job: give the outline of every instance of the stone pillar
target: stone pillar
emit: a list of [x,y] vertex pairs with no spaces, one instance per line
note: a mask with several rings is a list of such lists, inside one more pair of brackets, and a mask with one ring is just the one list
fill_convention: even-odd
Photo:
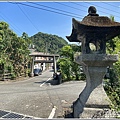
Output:
[[32,60],[31,68],[31,72],[30,76],[33,77],[34,75],[34,61],[35,57],[33,57]]
[[56,59],[54,55],[53,59],[54,71],[55,74],[57,72],[56,67]]
[[102,80],[106,72],[106,70],[107,66],[111,66],[114,62],[116,62],[118,58],[117,59],[117,55],[113,55],[99,54],[83,54],[81,55],[76,57],[75,60],[77,63],[82,65],[83,67],[84,72],[86,75],[86,85],[82,92],[80,93],[79,97],[73,104],[73,114],[74,118],[79,118],[81,113],[82,113],[85,105],[91,93],[97,86],[102,85]]

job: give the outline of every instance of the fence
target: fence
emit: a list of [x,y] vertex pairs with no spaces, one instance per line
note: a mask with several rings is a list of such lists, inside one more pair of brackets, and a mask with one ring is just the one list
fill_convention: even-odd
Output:
[[10,72],[7,70],[0,70],[0,80],[3,81],[14,79],[19,79],[23,77],[26,77],[27,76],[26,73],[21,73],[19,77],[13,77],[11,72]]
[[0,80],[7,80],[11,79],[11,73],[7,70],[0,70]]

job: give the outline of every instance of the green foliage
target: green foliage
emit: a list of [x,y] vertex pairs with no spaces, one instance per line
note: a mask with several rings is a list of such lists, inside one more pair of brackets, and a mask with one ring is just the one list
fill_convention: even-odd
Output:
[[60,52],[60,55],[64,57],[69,58],[72,60],[73,60],[73,54],[74,56],[73,52],[73,48],[72,50],[71,46],[67,45],[63,47]]
[[[120,56],[118,62],[116,62],[113,66],[113,68],[111,68],[109,73],[110,75],[110,79],[106,82],[105,87],[106,92],[108,95],[111,101],[111,106],[110,104],[111,109],[113,109],[117,111],[120,111]],[[106,45],[107,47],[107,53],[110,54],[118,54],[119,57],[120,53],[120,39],[118,35],[116,38],[115,36],[115,38],[108,41]],[[114,16],[110,16],[110,18],[113,22],[114,20]]]
[[106,47],[107,45],[107,53],[112,54],[119,54],[120,52],[120,38],[118,36],[113,39],[108,41]]
[[[111,109],[113,109],[117,111],[120,111],[120,57],[119,59],[113,66],[113,68],[111,68],[109,73],[110,75],[110,79],[106,82],[105,87],[106,92],[108,95],[111,101],[111,106],[110,104]],[[119,37],[115,37],[115,38],[109,41],[108,40],[107,47],[107,53],[112,54],[118,54],[119,56],[120,52],[120,39]]]
[[5,68],[6,69],[7,69],[12,72],[14,72],[15,75],[14,76],[18,75],[19,76],[18,74],[23,72],[24,70],[24,66],[28,63],[29,59],[29,52],[28,47],[31,42],[29,38],[28,38],[26,33],[23,33],[22,37],[18,37],[9,27],[9,25],[5,22],[0,22],[0,64],[4,64]]
[[69,58],[61,58],[59,61],[59,63],[62,75],[65,81],[66,80],[70,80],[71,79],[70,75],[71,77],[70,67],[71,69],[71,62]]
[[110,75],[110,80],[107,82],[106,83],[104,87],[106,91],[109,98],[110,98],[111,104],[110,105],[111,109],[113,109],[117,111],[120,111],[120,80],[117,80],[114,71],[113,73],[113,69],[112,69],[110,74],[111,76]]
[[80,65],[73,61],[71,65],[72,71],[72,75],[75,76],[75,80],[79,80],[83,77],[82,76],[80,68]]
[[106,90],[111,102],[110,106],[111,108],[112,109],[118,111],[120,111],[120,95],[119,91],[120,93],[120,88],[113,88],[110,86],[106,86],[105,89]]
[[[60,66],[61,72],[64,80],[68,81],[69,80],[74,80],[72,79],[79,80],[80,78],[80,66],[76,63],[74,61],[74,54],[76,51],[79,50],[79,49],[78,46],[77,45],[73,45],[69,46],[71,45],[67,45],[65,46],[61,49],[60,54],[61,58],[59,59],[58,63]],[[77,50],[76,48],[78,48]],[[76,50],[75,52],[74,50],[75,50]]]
[[41,52],[47,53],[46,52],[54,54],[59,53],[60,49],[64,46],[68,44],[64,39],[58,36],[44,33],[39,32],[39,33],[36,34],[30,37],[30,38],[35,46],[36,51]]

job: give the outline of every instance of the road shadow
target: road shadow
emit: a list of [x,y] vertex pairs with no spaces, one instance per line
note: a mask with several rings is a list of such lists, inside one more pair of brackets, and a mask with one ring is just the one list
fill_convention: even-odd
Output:
[[33,82],[37,84],[41,84],[47,81],[43,81],[41,82]]
[[58,83],[59,85],[58,80],[55,80],[53,79],[46,82],[47,83],[48,83],[52,85],[58,85]]
[[45,84],[48,83],[46,84],[54,85],[58,85],[59,84],[58,80],[57,80],[51,79],[53,80],[50,80],[46,82],[46,81],[39,82],[35,82],[33,83],[40,84],[41,84],[45,82]]

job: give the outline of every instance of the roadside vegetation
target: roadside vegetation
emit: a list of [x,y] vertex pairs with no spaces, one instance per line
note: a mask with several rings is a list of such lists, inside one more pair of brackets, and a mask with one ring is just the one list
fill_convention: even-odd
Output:
[[59,60],[57,64],[60,66],[60,70],[62,74],[62,76],[63,82],[67,81],[76,80],[85,80],[85,76],[81,68],[81,66],[74,61],[74,56],[76,52],[79,53],[80,53],[81,50],[79,45],[75,45],[71,44],[73,45],[67,45],[62,48],[60,52],[60,54],[61,58]]
[[[112,109],[118,112],[120,112],[120,36],[119,36],[115,37],[115,38],[108,41],[106,47],[107,45],[107,54],[117,54],[118,56],[118,60],[117,62],[113,64],[113,66],[109,68],[109,78],[104,80],[105,81],[105,85],[104,87],[107,94],[110,100],[111,104],[110,106],[111,108]],[[114,19],[114,16],[110,16],[110,18],[112,21],[116,21]]]
[[111,106],[111,109],[115,110],[119,112],[120,112],[120,56],[119,58],[120,54],[120,40],[119,36],[117,37],[116,37],[113,39],[108,42],[110,43],[107,43],[107,53],[110,54],[117,54],[119,59],[118,60],[117,62],[113,64],[113,66],[109,68],[109,76],[108,78],[104,80],[105,84],[104,87],[107,94],[110,99],[111,103],[110,108]]
[[28,64],[30,58],[29,57],[29,52],[28,47],[31,42],[31,40],[29,39],[27,34],[25,33],[23,33],[21,37],[18,37],[17,34],[16,34],[10,29],[8,24],[5,22],[0,22],[0,63],[1,69],[9,71],[10,74],[11,72],[11,79],[13,79],[17,77],[18,75],[18,78],[21,74],[26,72],[27,74],[27,70],[26,68]]

